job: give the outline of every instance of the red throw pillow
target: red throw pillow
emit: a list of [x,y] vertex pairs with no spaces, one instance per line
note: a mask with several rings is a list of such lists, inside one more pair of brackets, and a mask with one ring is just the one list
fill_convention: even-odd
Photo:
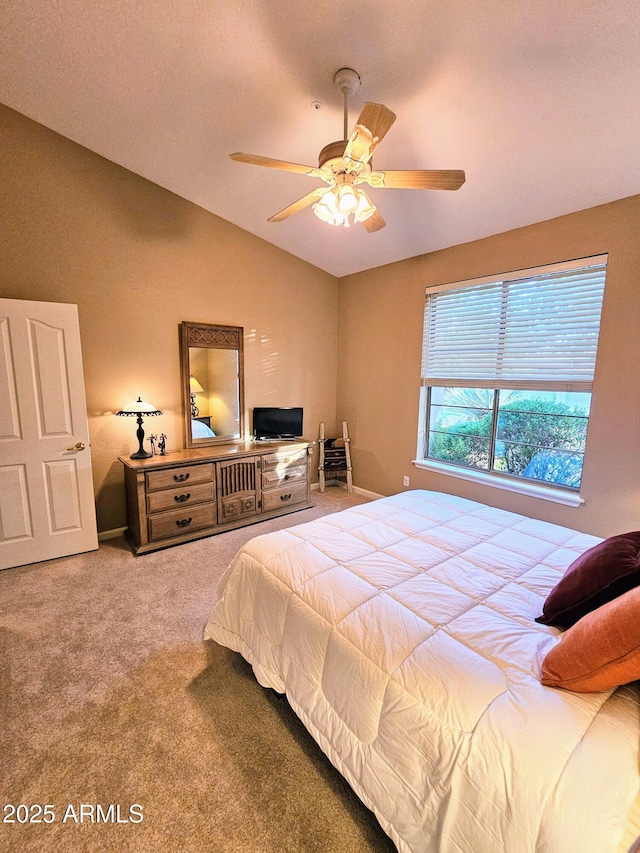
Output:
[[636,587],[585,616],[563,634],[560,641],[546,656],[542,665],[541,683],[547,686],[557,687],[577,692],[594,692],[610,689],[640,679],[640,587]]
[[540,623],[560,627],[569,627],[588,613],[640,584],[640,532],[632,532],[608,538],[586,551],[569,566],[562,578],[549,594],[543,606],[543,614],[535,620]]

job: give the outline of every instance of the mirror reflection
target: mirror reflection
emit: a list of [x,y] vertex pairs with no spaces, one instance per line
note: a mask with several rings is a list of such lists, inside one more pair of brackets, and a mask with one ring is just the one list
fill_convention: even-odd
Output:
[[185,438],[187,447],[241,440],[244,434],[243,373],[243,331],[241,327],[218,326],[183,322],[180,327],[183,395],[185,420]]

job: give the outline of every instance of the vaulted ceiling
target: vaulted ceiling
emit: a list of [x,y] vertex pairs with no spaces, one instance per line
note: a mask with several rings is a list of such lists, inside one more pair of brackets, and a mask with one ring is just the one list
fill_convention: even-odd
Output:
[[[0,6],[0,101],[63,135],[337,277],[475,239],[640,192],[640,4],[635,0],[368,0],[346,0],[341,4],[315,0],[4,0]],[[242,151],[315,166],[321,147],[343,137],[343,102],[332,81],[336,69],[354,67],[363,83],[350,102],[350,128],[365,101],[384,103],[398,118],[374,156],[375,169],[464,169],[467,182],[456,192],[372,188],[369,193],[388,225],[372,235],[358,225],[345,229],[322,223],[309,208],[281,223],[268,223],[267,218],[322,183],[309,177],[233,162],[228,154]]]

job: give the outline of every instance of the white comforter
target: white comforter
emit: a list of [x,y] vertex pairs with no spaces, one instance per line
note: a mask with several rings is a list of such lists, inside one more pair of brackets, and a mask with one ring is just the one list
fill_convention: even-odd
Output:
[[412,491],[376,501],[305,524],[255,538],[241,550],[221,581],[219,598],[206,627],[205,636],[241,653],[250,662],[260,683],[284,694],[319,745],[377,817],[400,851],[448,853],[606,853],[617,849],[629,807],[640,785],[638,763],[640,704],[636,686],[582,696],[541,686],[539,679],[542,658],[558,639],[558,631],[535,623],[546,595],[573,559],[600,539],[459,498],[427,491]]

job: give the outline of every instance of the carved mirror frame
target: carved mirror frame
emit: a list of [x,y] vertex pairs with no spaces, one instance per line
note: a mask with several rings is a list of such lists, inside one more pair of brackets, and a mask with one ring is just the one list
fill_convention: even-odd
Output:
[[[245,432],[244,387],[244,360],[243,331],[242,327],[182,321],[179,328],[180,345],[181,383],[184,422],[185,442],[186,448],[197,448],[210,445],[236,443],[244,440]],[[236,351],[235,377],[229,373],[225,380],[228,388],[234,385],[236,389],[236,397],[235,401],[237,430],[232,433],[218,434],[212,437],[194,438],[192,432],[192,407],[195,403],[191,396],[190,379],[193,375],[191,352],[192,349]],[[208,395],[215,395],[215,378],[207,376],[206,391]],[[202,385],[202,375],[198,381]]]

